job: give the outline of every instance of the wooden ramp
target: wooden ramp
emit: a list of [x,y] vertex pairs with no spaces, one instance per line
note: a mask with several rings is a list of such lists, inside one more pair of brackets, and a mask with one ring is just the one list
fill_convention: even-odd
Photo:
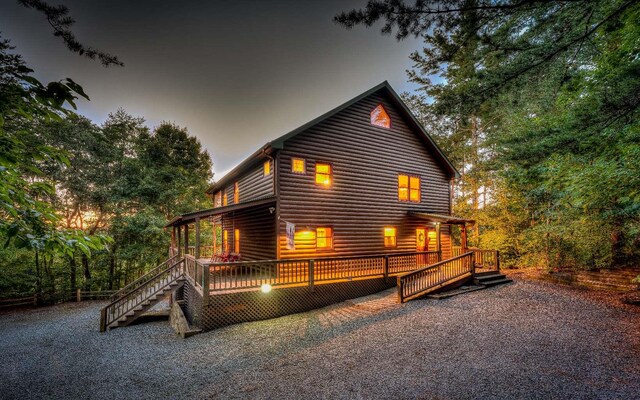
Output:
[[464,283],[472,279],[474,270],[474,256],[473,252],[469,252],[414,271],[403,274],[397,277],[398,302],[402,303],[434,293],[448,287],[454,287],[455,285]]

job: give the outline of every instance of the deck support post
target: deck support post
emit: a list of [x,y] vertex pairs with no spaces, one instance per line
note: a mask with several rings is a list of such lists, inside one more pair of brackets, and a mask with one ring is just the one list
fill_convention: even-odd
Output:
[[498,250],[496,250],[495,253],[495,260],[496,270],[499,271],[500,271],[500,255]]
[[200,228],[201,226],[199,217],[195,217],[195,246],[194,257],[197,259],[201,258],[200,257]]
[[389,274],[389,257],[390,256],[386,255],[384,257],[384,263],[383,270],[385,282],[389,281],[388,280]]
[[170,249],[169,256],[170,258],[174,256],[175,255],[174,253],[176,237],[175,238],[176,230],[175,226],[173,226],[171,232]]
[[208,264],[203,264],[203,284],[202,288],[203,304],[204,306],[208,305],[209,301],[210,283],[210,265]]
[[309,269],[308,267],[309,273],[309,278],[308,276],[309,284],[309,288],[310,292],[314,292],[314,260],[312,259],[310,260],[309,261]]

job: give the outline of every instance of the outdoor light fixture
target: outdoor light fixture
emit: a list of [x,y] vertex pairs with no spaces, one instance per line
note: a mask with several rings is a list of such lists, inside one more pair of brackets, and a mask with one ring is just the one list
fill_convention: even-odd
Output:
[[272,290],[272,286],[269,284],[265,284],[261,285],[261,291],[264,293],[268,293]]
[[269,210],[270,214],[273,214],[274,210],[275,212],[275,207],[269,207]]

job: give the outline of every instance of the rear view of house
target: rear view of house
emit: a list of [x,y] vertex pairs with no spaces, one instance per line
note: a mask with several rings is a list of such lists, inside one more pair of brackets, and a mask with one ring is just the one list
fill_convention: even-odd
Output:
[[[469,279],[473,274],[473,253],[466,253],[466,224],[473,222],[451,216],[452,186],[458,172],[386,81],[301,127],[264,145],[208,189],[213,208],[177,216],[166,226],[172,230],[171,264],[186,277],[176,297],[184,299],[184,311],[191,323],[207,329],[239,322],[266,318],[302,311],[381,290],[401,283],[401,279],[429,280],[425,290],[422,283],[399,297],[402,301],[436,287]],[[437,278],[421,276],[418,270],[442,262],[452,260]],[[451,234],[455,225],[460,227],[462,255],[453,252]],[[203,225],[207,225],[210,241],[202,242]]]

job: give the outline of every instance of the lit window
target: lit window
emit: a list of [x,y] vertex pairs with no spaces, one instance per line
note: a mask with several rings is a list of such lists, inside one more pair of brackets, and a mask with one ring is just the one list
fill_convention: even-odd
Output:
[[292,172],[295,173],[300,174],[304,174],[306,173],[306,169],[305,160],[300,158],[292,158],[291,167],[292,165]]
[[234,234],[234,251],[235,253],[239,253],[240,251],[240,231],[239,229],[235,229]]
[[392,227],[385,227],[384,230],[384,246],[387,247],[396,247],[397,242],[396,237],[396,228]]
[[316,184],[320,184],[328,187],[331,183],[331,176],[332,172],[331,165],[328,164],[316,163],[316,176],[315,180]]
[[229,252],[228,233],[227,229],[226,231],[225,229],[223,232],[223,245],[224,251],[225,253]]
[[223,206],[227,206],[228,204],[228,196],[225,190],[222,194],[222,198]]
[[418,177],[411,176],[409,180],[410,201],[415,202],[420,202],[420,178]]
[[239,186],[238,182],[235,182],[234,185],[234,202],[235,204],[239,203]]
[[389,129],[391,124],[390,118],[383,106],[380,104],[372,110],[370,114],[370,118],[371,124],[377,126]]
[[333,229],[329,227],[317,227],[316,230],[316,245],[317,249],[333,249]]
[[409,197],[409,180],[407,175],[398,175],[398,199],[401,201],[408,201]]
[[266,160],[263,167],[264,175],[265,176],[266,176],[270,175],[271,171],[271,165],[269,160]]
[[219,191],[214,195],[214,207],[218,207],[222,206],[222,193],[223,192]]
[[421,199],[420,194],[420,178],[416,176],[402,175],[398,175],[398,200],[403,201],[420,202]]

